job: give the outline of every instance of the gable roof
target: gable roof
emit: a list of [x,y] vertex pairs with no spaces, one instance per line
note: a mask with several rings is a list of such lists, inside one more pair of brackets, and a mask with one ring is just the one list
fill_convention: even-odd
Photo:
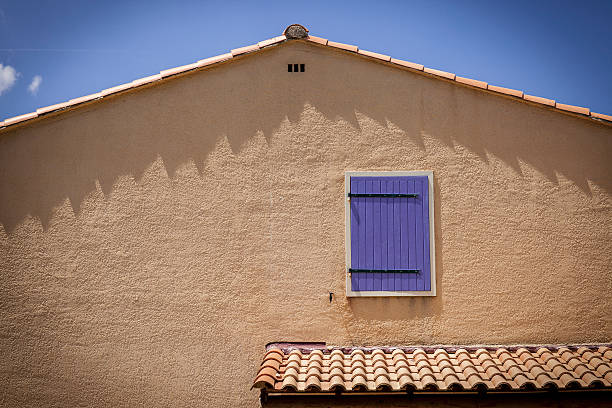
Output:
[[612,389],[612,349],[609,344],[599,345],[506,346],[367,347],[327,347],[323,344],[274,343],[269,344],[253,386],[271,394],[313,393],[398,392],[459,392],[463,391],[512,392],[539,390]]
[[593,120],[612,125],[612,116],[593,112],[588,108],[558,103],[554,100],[526,94],[522,91],[493,85],[474,79],[457,76],[456,74],[425,67],[419,64],[394,58],[390,56],[360,49],[355,45],[345,44],[314,36],[308,34],[308,29],[298,24],[292,24],[286,28],[282,35],[261,41],[255,44],[234,49],[227,53],[200,60],[193,63],[161,71],[160,73],[135,80],[131,82],[106,89],[96,93],[69,100],[69,101],[40,108],[33,112],[17,116],[0,121],[0,130],[20,124],[31,122],[38,118],[51,114],[68,110],[116,94],[122,93],[184,73],[199,70],[228,61],[235,57],[256,52],[262,49],[274,46],[293,40],[301,41],[341,50],[348,53],[353,53],[372,59],[384,62],[396,67],[405,69],[424,75],[460,84],[487,92],[501,94],[511,98],[529,102],[580,117]]

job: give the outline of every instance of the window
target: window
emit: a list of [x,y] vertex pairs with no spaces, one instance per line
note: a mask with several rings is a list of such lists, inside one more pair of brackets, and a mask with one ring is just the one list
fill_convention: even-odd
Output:
[[346,258],[347,296],[435,296],[434,228],[433,221],[433,171],[391,171],[389,172],[346,172],[345,177],[346,223]]

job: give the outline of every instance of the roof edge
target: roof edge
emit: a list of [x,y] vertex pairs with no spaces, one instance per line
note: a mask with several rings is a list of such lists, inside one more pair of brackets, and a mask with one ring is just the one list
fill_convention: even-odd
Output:
[[529,351],[534,352],[542,348],[546,348],[550,350],[558,350],[562,348],[567,348],[571,350],[577,350],[581,348],[596,349],[603,347],[612,348],[612,342],[596,343],[561,343],[557,344],[543,343],[521,344],[466,344],[462,345],[454,344],[409,345],[360,346],[338,345],[328,345],[324,342],[291,342],[283,341],[281,342],[271,342],[265,345],[266,352],[273,350],[280,350],[284,352],[289,352],[293,350],[297,350],[301,352],[310,352],[316,350],[320,350],[325,354],[330,353],[335,350],[339,350],[345,353],[349,353],[356,350],[361,350],[365,352],[375,350],[382,350],[389,353],[395,350],[401,350],[407,352],[412,352],[416,350],[422,350],[426,352],[432,352],[439,349],[442,349],[448,352],[455,352],[461,349],[474,352],[481,349],[489,351],[503,348],[509,351],[514,351],[523,348]]
[[612,126],[612,115],[592,112],[589,108],[559,103],[554,100],[526,94],[522,91],[490,84],[474,79],[457,76],[456,74],[429,68],[417,63],[396,59],[390,56],[371,51],[364,50],[355,45],[341,43],[310,35],[307,28],[299,24],[292,24],[285,29],[283,34],[254,44],[234,49],[227,53],[200,60],[196,62],[160,71],[159,73],[106,89],[96,93],[37,109],[36,111],[8,118],[0,122],[0,133],[8,128],[13,128],[26,123],[31,123],[42,117],[55,113],[70,110],[69,108],[77,107],[93,101],[101,100],[110,95],[125,92],[175,76],[227,61],[237,56],[251,53],[292,40],[297,40],[334,48],[342,52],[352,53],[370,59],[386,63],[399,68],[403,68],[432,77],[457,83],[469,87],[490,92],[544,107],[551,108],[556,111],[610,126]]

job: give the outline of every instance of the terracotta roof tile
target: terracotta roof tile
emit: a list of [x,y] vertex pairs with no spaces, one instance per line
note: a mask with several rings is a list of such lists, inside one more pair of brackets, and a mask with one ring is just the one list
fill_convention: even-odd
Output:
[[487,83],[482,81],[456,76],[455,80],[460,83],[461,83],[473,86],[484,89],[487,89]]
[[286,40],[285,34],[280,36],[274,37],[273,38],[262,41],[257,44],[259,48],[263,48]]
[[612,122],[612,116],[593,112],[591,112],[591,117],[598,119],[601,119]]
[[101,97],[103,96],[100,91],[99,93],[92,94],[85,96],[77,98],[72,99],[68,101],[69,106],[70,105],[75,105],[81,103],[82,103],[96,99]]
[[555,101],[550,99],[524,94],[523,99],[533,102],[534,102],[555,107]]
[[191,63],[193,64],[189,64],[169,69],[161,71],[160,74],[162,78],[188,71],[194,69],[198,67],[198,63]]
[[441,391],[456,392],[465,391],[511,391],[582,388],[612,388],[612,350],[609,345],[567,346],[513,347],[488,346],[476,348],[472,347],[394,348],[361,348],[317,346],[300,349],[300,344],[292,345],[284,343],[284,347],[269,348],[265,355],[259,371],[253,383],[253,388],[261,388],[281,394],[285,392],[347,392],[366,391],[370,392]]
[[4,125],[5,126],[6,126],[22,122],[31,119],[35,118],[39,115],[35,112],[31,112],[26,114],[6,119],[5,118]]
[[103,97],[111,94],[120,92],[134,87],[135,86],[131,83],[128,83],[109,88],[106,89],[100,92],[100,93]]
[[233,54],[231,53],[225,53],[227,54],[223,54],[216,56],[200,60],[196,63],[198,67],[201,67],[224,61],[233,58]]
[[522,98],[524,94],[522,91],[513,89],[496,86],[491,85],[489,84],[487,89],[497,92],[517,97]]
[[442,77],[449,79],[454,80],[456,76],[454,73],[450,73],[443,71],[438,70],[425,67],[424,72],[428,73]]
[[363,55],[375,58],[380,59],[384,61],[390,61],[391,57],[386,55],[381,54],[369,51],[363,50],[359,49],[361,50],[358,50],[358,53]]
[[391,57],[391,62],[395,64],[403,66],[414,69],[419,71],[423,71],[424,70],[424,66],[423,65],[410,62],[398,59],[392,58]]
[[328,41],[327,45],[330,46],[353,52],[357,52],[358,51],[358,47],[354,45],[351,45],[337,42],[329,41]]
[[283,34],[245,47],[237,48],[228,53],[200,60],[191,64],[165,70],[158,74],[136,80],[131,82],[106,89],[98,93],[70,100],[71,101],[40,108],[34,112],[7,119],[0,123],[0,127],[6,127],[35,117],[39,114],[43,114],[63,109],[70,106],[100,98],[142,85],[161,80],[170,76],[228,60],[235,56],[257,51],[262,48],[276,44],[295,40],[312,42],[323,45],[334,47],[390,62],[399,66],[405,67],[437,76],[478,88],[501,93],[558,109],[558,110],[583,115],[598,121],[612,122],[612,116],[598,113],[591,112],[588,108],[556,103],[554,100],[525,94],[522,91],[490,85],[478,80],[459,77],[452,73],[424,67],[423,65],[389,57],[387,55],[361,50],[357,46],[330,41],[324,38],[309,35],[308,29],[298,24],[292,24],[286,28]]
[[70,103],[68,102],[65,102],[61,103],[45,107],[37,109],[36,112],[39,116],[40,115],[50,112],[62,109],[70,105]]
[[260,48],[258,44],[254,44],[249,46],[241,47],[236,49],[232,49],[231,52],[232,56],[235,56],[255,51],[259,50]]
[[142,78],[132,81],[132,85],[134,86],[138,86],[146,84],[162,79],[162,75],[160,74],[157,74]]
[[326,45],[328,44],[328,40],[327,39],[309,35],[307,38],[308,41],[314,42],[319,44]]
[[555,107],[559,109],[561,109],[567,111],[581,114],[588,115],[590,114],[590,110],[588,108],[570,105],[564,104],[556,103]]

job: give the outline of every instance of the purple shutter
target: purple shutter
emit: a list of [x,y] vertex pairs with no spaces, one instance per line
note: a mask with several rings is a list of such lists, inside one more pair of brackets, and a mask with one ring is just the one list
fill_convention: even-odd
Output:
[[418,194],[418,197],[351,197],[350,203],[351,219],[351,269],[380,270],[401,270],[418,269],[419,273],[351,272],[351,287],[353,291],[431,291],[429,240],[429,185],[427,176],[374,177],[360,176],[352,176],[350,182],[350,193]]

